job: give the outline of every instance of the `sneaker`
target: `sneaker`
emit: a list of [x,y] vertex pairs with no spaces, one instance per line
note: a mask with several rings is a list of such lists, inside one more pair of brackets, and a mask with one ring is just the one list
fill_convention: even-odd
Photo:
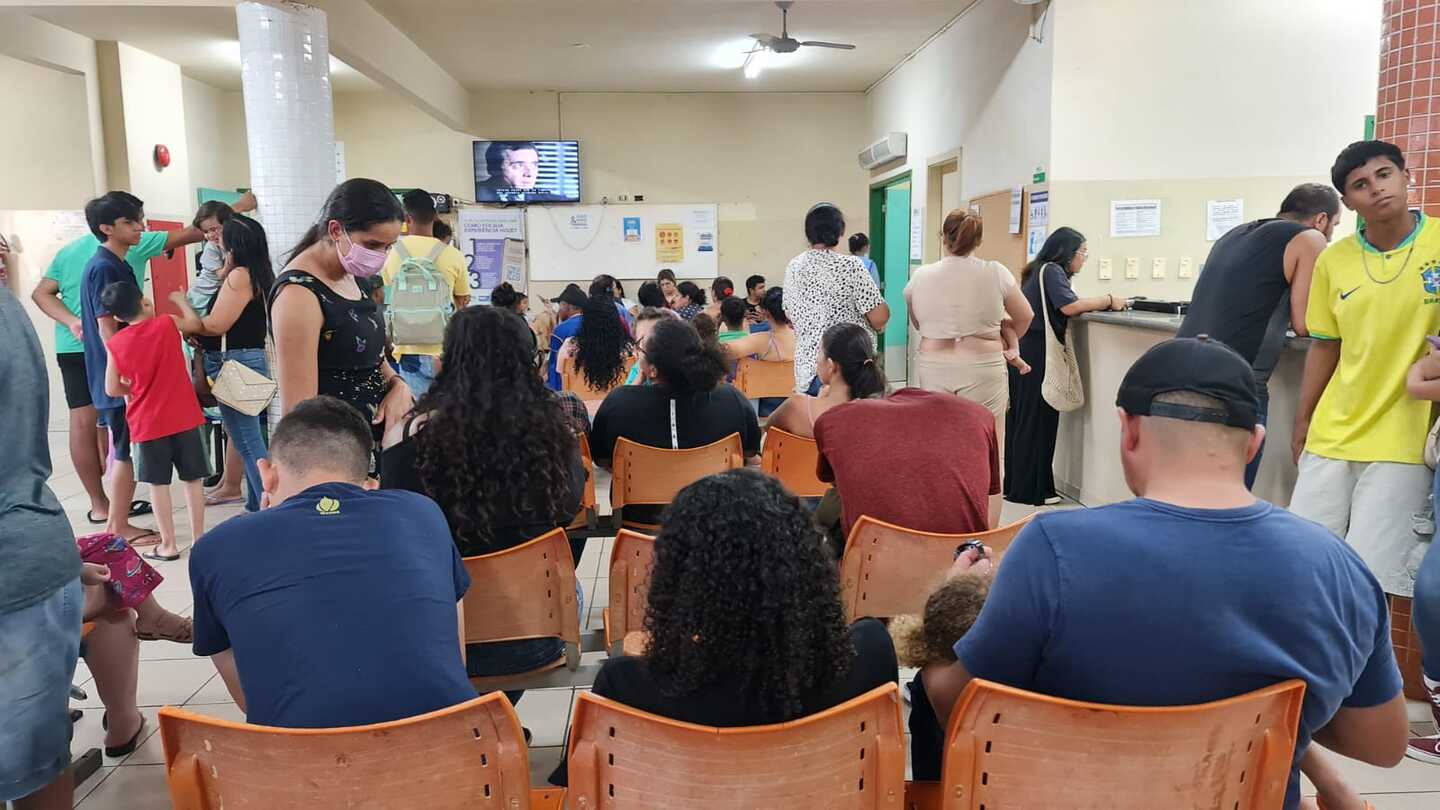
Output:
[[1437,732],[1440,732],[1440,681],[1435,681],[1427,677],[1422,675],[1422,681],[1427,693],[1433,718]]
[[1421,737],[1412,737],[1407,746],[1406,755],[1413,759],[1432,764],[1440,764],[1440,734]]
[[1053,495],[1044,499],[1044,505],[1054,505],[1058,504],[1062,502],[1062,498],[1057,495]]

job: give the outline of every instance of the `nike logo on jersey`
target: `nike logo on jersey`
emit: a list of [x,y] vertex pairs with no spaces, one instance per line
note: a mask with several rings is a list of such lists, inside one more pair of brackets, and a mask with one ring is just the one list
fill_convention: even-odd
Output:
[[1357,286],[1347,292],[1343,292],[1338,295],[1342,301],[1347,299],[1355,292],[1361,287]]

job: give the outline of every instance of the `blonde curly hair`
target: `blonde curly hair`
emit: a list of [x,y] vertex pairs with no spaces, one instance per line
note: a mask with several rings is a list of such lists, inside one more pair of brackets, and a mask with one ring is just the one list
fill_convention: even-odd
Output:
[[899,662],[904,667],[923,667],[931,664],[955,662],[953,646],[974,624],[988,595],[991,579],[987,577],[960,575],[950,577],[932,592],[926,601],[923,616],[906,615],[894,617],[889,627]]

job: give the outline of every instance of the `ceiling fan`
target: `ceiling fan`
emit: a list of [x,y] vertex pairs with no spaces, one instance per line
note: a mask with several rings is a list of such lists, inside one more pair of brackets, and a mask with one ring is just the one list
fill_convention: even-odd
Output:
[[759,33],[751,35],[757,44],[757,48],[766,49],[775,53],[793,53],[803,46],[848,50],[853,50],[856,46],[852,44],[817,41],[801,41],[789,36],[788,31],[788,11],[794,4],[794,0],[776,0],[775,5],[782,11],[782,33],[778,37],[771,34]]

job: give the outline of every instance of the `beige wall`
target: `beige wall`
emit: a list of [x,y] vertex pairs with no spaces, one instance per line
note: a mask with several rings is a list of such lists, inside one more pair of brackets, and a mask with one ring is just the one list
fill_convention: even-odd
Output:
[[94,195],[85,76],[0,56],[0,94],[8,111],[6,126],[0,127],[0,203],[0,209],[75,209]]
[[190,181],[194,187],[231,189],[249,186],[249,169],[243,98],[240,92],[222,90],[200,81],[182,76],[184,115],[190,165]]
[[[154,216],[187,216],[195,207],[194,189],[190,181],[190,163],[180,68],[173,63],[123,43],[115,43],[118,66],[119,100],[124,137],[124,150],[107,148],[107,154],[122,157],[127,167],[128,190],[145,201],[147,214]],[[153,161],[153,149],[158,144],[166,145],[171,156],[171,165],[161,170]],[[102,79],[102,96],[107,106],[114,104],[113,89],[107,94],[107,82]],[[107,143],[114,135],[111,115],[105,119]],[[117,170],[112,157],[110,170],[113,178]],[[107,64],[101,63],[102,77]]]

